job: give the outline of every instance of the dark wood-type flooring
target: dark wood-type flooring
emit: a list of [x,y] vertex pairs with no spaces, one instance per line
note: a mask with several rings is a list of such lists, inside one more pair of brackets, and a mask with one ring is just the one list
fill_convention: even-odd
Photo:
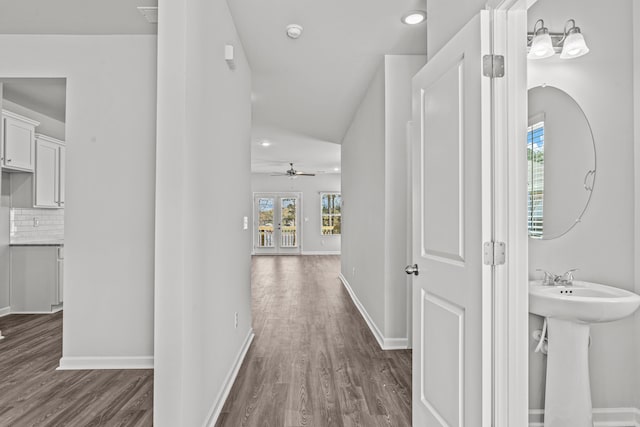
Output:
[[338,256],[260,256],[253,259],[252,284],[255,337],[216,425],[220,427],[256,426],[289,427],[313,426],[318,427],[341,426],[411,426],[411,351],[382,351],[339,280],[340,261]]
[[41,426],[110,426],[137,427],[152,426],[153,370],[107,370],[57,371],[62,348],[62,312],[49,315],[11,315],[0,318],[0,329],[6,338],[0,341],[0,426],[22,427]]

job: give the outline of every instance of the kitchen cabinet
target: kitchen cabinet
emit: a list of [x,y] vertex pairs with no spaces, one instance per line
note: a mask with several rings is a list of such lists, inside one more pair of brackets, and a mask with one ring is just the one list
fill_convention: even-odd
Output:
[[11,206],[15,208],[64,208],[65,200],[65,178],[66,148],[63,141],[40,134],[36,134],[35,145],[36,156],[34,173],[12,173],[10,185],[11,199]]
[[11,313],[50,313],[61,309],[64,297],[63,286],[64,256],[64,247],[59,245],[13,245],[11,249]]
[[35,144],[36,148],[36,159],[34,179],[34,199],[33,206],[39,208],[60,208],[64,206],[64,175],[65,153],[64,142],[41,134],[36,134]]
[[35,163],[35,128],[40,124],[39,122],[6,110],[2,110],[3,129],[0,154],[0,165],[4,170],[13,171],[33,172]]

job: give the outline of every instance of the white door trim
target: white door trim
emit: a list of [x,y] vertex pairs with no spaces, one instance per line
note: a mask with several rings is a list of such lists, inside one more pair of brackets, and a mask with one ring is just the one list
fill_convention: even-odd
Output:
[[494,421],[494,427],[527,425],[528,421],[528,240],[526,225],[526,149],[527,101],[527,69],[526,54],[527,8],[536,1],[528,0],[493,1],[493,52],[505,56],[505,77],[493,80],[494,110],[494,240],[507,243],[506,264],[495,268],[493,309],[494,323]]

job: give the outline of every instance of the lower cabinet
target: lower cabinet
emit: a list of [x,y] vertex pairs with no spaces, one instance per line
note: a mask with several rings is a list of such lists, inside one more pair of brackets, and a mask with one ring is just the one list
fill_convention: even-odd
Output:
[[12,313],[49,313],[60,309],[63,301],[63,279],[64,258],[62,246],[11,246],[11,289],[10,296]]

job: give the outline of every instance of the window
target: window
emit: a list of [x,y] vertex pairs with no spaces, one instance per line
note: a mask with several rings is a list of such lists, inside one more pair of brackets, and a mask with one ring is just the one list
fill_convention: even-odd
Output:
[[322,235],[341,235],[341,208],[342,202],[340,193],[321,193],[321,223],[322,221],[321,232]]
[[528,229],[530,237],[539,238],[543,238],[543,218],[544,196],[544,120],[533,122],[535,123],[527,128],[527,150],[528,172]]

